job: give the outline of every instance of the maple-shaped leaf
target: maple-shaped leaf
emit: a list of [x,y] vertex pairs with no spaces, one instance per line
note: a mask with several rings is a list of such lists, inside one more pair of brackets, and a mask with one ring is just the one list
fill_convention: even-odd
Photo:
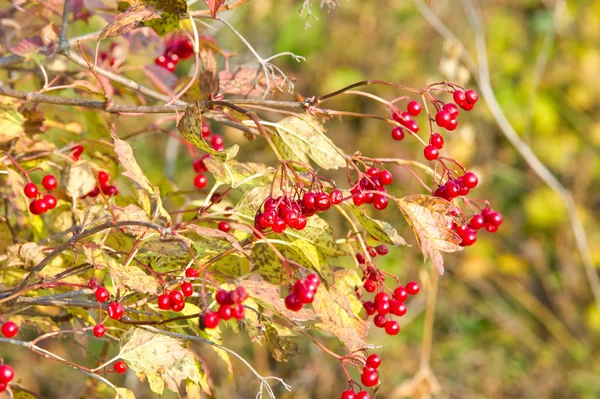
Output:
[[166,335],[155,333],[138,328],[133,328],[122,336],[120,342],[121,349],[117,357],[126,361],[129,367],[141,377],[145,377],[148,381],[152,390],[159,395],[163,393],[165,387],[177,393],[184,387],[186,379],[199,384],[202,378],[201,372],[193,352],[187,348],[182,341]]
[[431,258],[439,273],[443,276],[444,270],[442,252],[452,253],[463,249],[459,245],[461,238],[450,229],[453,219],[452,212],[455,208],[452,204],[440,198],[421,194],[409,196],[395,200],[408,223],[414,232],[425,259]]
[[216,18],[216,15],[220,7],[224,2],[224,0],[204,0],[204,1],[208,8],[213,18]]

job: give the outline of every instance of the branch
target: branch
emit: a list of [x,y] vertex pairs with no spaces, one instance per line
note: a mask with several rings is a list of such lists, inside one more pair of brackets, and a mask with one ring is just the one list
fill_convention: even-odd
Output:
[[59,49],[62,51],[66,51],[69,46],[69,42],[67,39],[67,33],[68,23],[69,11],[71,0],[64,0],[63,15],[61,30],[59,38]]

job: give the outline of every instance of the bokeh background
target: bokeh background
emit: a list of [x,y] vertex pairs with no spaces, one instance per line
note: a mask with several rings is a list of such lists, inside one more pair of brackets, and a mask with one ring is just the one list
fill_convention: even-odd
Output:
[[[593,297],[563,202],[539,177],[509,143],[483,99],[471,113],[462,113],[457,131],[446,135],[446,152],[480,175],[481,183],[473,194],[490,200],[493,207],[504,215],[504,223],[497,234],[481,234],[476,244],[462,253],[446,255],[446,274],[440,279],[429,366],[439,385],[435,398],[600,398],[600,314]],[[600,266],[600,79],[600,1],[485,0],[479,4],[489,59],[491,84],[502,110],[518,134],[562,184],[571,190],[589,242],[593,263]],[[465,50],[475,60],[475,31],[459,0],[435,0],[425,6],[418,0],[344,0],[330,9],[331,3],[313,0],[312,15],[300,14],[301,0],[254,0],[232,12],[223,14],[264,56],[288,50],[307,58],[303,63],[281,58],[275,63],[296,79],[297,93],[306,96],[325,93],[363,79],[377,79],[419,87],[444,79],[478,89],[476,80],[461,56]],[[264,346],[252,345],[245,336],[226,336],[226,345],[239,352],[262,373],[280,376],[293,386],[293,394],[276,389],[280,398],[336,398],[346,385],[339,363],[312,344],[301,340],[302,356],[278,365]],[[426,289],[403,320],[401,334],[392,338],[374,329],[369,332],[369,341],[382,347],[381,388],[377,398],[428,397],[432,391],[425,385],[408,386],[420,369]],[[333,140],[349,153],[358,150],[369,156],[422,159],[420,147],[408,138],[401,142],[392,141],[389,126],[377,121],[347,118],[331,120],[327,126]],[[194,179],[191,161],[182,147],[160,134],[131,139],[139,162],[154,183],[160,183],[166,173],[185,186]],[[79,398],[88,383],[77,373],[20,351],[16,368],[22,370],[23,384],[51,398]],[[215,398],[253,398],[258,383],[240,362],[234,361],[234,378],[229,380],[225,367],[210,349],[199,347],[215,385]],[[417,279],[427,288],[430,263],[423,264],[417,247],[393,249],[388,257],[378,259],[378,265],[405,280]],[[222,48],[241,54],[230,60],[233,64],[255,62],[235,36],[215,22],[202,33],[216,37]],[[267,161],[271,158],[260,140],[248,144],[240,133],[214,124],[212,129],[225,135],[226,143],[243,143],[242,159]],[[380,105],[364,98],[346,95],[327,103],[330,108],[369,113],[386,113]],[[399,196],[423,192],[406,171],[398,168],[392,191]],[[441,36],[418,9],[428,6],[464,46]],[[398,210],[387,209],[384,215],[411,244],[416,242]],[[94,16],[88,26],[79,22],[72,27],[74,35],[101,28],[105,22]],[[363,89],[390,99],[400,92],[380,86]],[[131,375],[123,382],[136,392],[145,392],[146,386]],[[131,54],[131,60],[150,63],[157,54]],[[120,120],[120,135],[128,129],[135,130],[136,121]],[[85,351],[66,353],[57,340],[55,353],[83,357]],[[336,341],[322,338],[330,348],[342,353]],[[331,219],[338,232],[345,228],[339,220]],[[182,64],[176,73],[187,74],[190,66]],[[150,399],[155,395],[148,393],[137,396]]]

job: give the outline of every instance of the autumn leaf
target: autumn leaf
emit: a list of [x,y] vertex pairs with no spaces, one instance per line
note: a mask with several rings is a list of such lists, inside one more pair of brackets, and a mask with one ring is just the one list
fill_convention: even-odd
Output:
[[218,183],[229,185],[234,189],[242,185],[249,187],[255,187],[259,185],[265,185],[271,181],[274,174],[274,169],[270,167],[267,168],[264,164],[248,162],[242,163],[232,159],[222,162],[211,157],[204,160],[204,163],[208,170],[215,178]]
[[86,161],[79,161],[71,165],[67,165],[63,172],[62,180],[65,186],[67,196],[74,198],[78,198],[82,197],[91,191],[96,185],[96,178],[90,163]]
[[404,246],[408,245],[406,242],[390,224],[384,221],[374,219],[366,215],[362,209],[354,205],[346,203],[345,205],[351,210],[356,217],[358,221],[368,234],[369,233],[375,240],[396,246],[404,245]]
[[152,6],[137,5],[115,16],[114,20],[103,29],[100,34],[98,40],[103,40],[109,37],[116,37],[121,36],[141,25],[145,21],[156,18],[161,18],[157,12]]
[[276,312],[289,320],[296,321],[306,321],[315,320],[317,316],[312,309],[304,308],[297,312],[290,311],[286,307],[284,301],[281,297],[281,291],[279,286],[263,281],[256,281],[246,280],[241,282],[241,286],[245,289],[250,297],[266,308]]
[[133,392],[126,388],[118,387],[116,389],[117,393],[115,397],[115,399],[135,399],[135,396]]
[[148,331],[138,328],[132,328],[121,337],[120,344],[121,348],[118,357],[126,361],[129,367],[141,377],[147,378],[151,388],[157,394],[162,394],[165,387],[179,393],[187,378],[196,384],[200,384],[202,377],[198,364],[192,351],[186,348],[183,342],[169,336]]
[[208,8],[210,12],[212,17],[215,18],[219,8],[224,2],[224,0],[204,0],[204,1]]
[[185,0],[143,0],[142,2],[151,6],[159,12],[160,18],[147,19],[143,22],[145,26],[151,27],[161,36],[179,27],[180,16],[185,14],[187,11],[187,4]]
[[406,220],[414,232],[425,259],[431,258],[439,273],[443,276],[444,270],[442,252],[452,253],[463,249],[458,245],[461,241],[460,237],[450,229],[453,219],[452,212],[455,207],[450,203],[440,198],[424,195],[412,195],[396,200],[396,201]]
[[295,338],[297,334],[288,328],[274,323],[265,323],[266,330],[265,335],[269,348],[274,359],[279,362],[287,362],[288,358],[296,356],[299,354],[299,348]]

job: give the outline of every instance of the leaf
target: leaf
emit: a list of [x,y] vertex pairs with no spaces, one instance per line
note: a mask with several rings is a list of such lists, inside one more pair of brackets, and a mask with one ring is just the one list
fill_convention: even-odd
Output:
[[96,178],[90,163],[86,161],[78,161],[70,166],[66,166],[63,173],[62,180],[65,184],[67,197],[78,198],[82,197],[91,191],[96,185]]
[[266,185],[271,181],[274,174],[274,169],[270,167],[268,168],[263,164],[250,162],[242,163],[232,159],[225,162],[223,162],[211,157],[203,160],[209,172],[215,177],[217,183],[229,185],[233,188],[237,188],[242,184],[250,188],[260,185]]
[[31,37],[22,39],[21,41],[14,45],[9,48],[10,51],[15,54],[28,59],[31,59],[38,63],[42,61],[48,55],[52,54],[53,50],[53,46],[47,47],[44,43],[42,38],[38,35]]
[[5,254],[7,255],[6,262],[7,260],[6,267],[23,267],[27,269],[34,267],[45,258],[44,248],[33,242],[21,244],[15,244],[8,246]]
[[230,234],[216,229],[204,226],[200,226],[192,224],[188,224],[182,231],[190,231],[194,232],[204,238],[216,238],[220,240],[225,240],[229,242],[239,253],[244,254],[245,252],[243,248],[236,238]]
[[459,245],[461,241],[460,237],[450,229],[453,219],[452,212],[455,207],[450,203],[440,198],[424,195],[412,195],[399,199],[395,199],[405,218],[415,234],[418,243],[423,253],[425,261],[430,256],[440,275],[444,274],[443,259],[440,251],[449,253],[463,250]]
[[291,244],[296,253],[304,262],[299,262],[317,271],[321,278],[327,281],[331,281],[333,272],[324,254],[314,245],[300,239],[291,241]]
[[319,121],[315,118],[307,116],[300,117],[290,116],[273,125],[276,129],[279,135],[283,140],[295,154],[302,158],[304,154],[308,155],[316,164],[325,169],[332,169],[345,168],[347,164],[345,158],[343,151],[334,145],[332,141],[324,134],[325,130]]
[[224,2],[224,0],[204,0],[204,1],[208,8],[210,12],[212,17],[215,18],[219,8]]
[[235,157],[239,150],[239,145],[234,145],[224,151],[216,151],[203,140],[202,135],[202,113],[197,103],[191,106],[187,107],[185,114],[181,119],[177,125],[177,129],[184,139],[196,147],[212,155],[222,161],[226,161]]
[[287,236],[303,240],[313,245],[322,252],[325,256],[335,257],[346,256],[348,253],[341,249],[336,242],[333,236],[333,230],[325,220],[317,215],[315,215],[308,218],[306,227],[302,230],[288,229],[281,235],[276,235],[276,237]]
[[314,310],[321,317],[321,323],[313,326],[334,335],[347,347],[349,352],[353,352],[365,348],[367,344],[365,340],[369,323],[361,317],[364,313],[360,301],[356,298],[355,290],[361,283],[360,277],[353,271],[345,269],[340,269],[334,273],[334,283],[328,290],[324,285],[320,285],[317,291],[313,305]]
[[117,387],[116,390],[117,390],[117,394],[115,397],[115,399],[135,399],[135,396],[133,392],[128,389],[119,387]]
[[152,390],[159,395],[163,392],[164,386],[171,390],[179,393],[183,383],[188,379],[196,384],[200,384],[202,376],[193,352],[185,347],[183,342],[169,336],[158,334],[134,327],[121,337],[121,347],[118,357],[126,361],[129,367],[140,376],[148,378]]
[[[3,144],[20,136],[23,134],[23,126],[25,122],[25,118],[17,111],[4,103],[0,103],[0,133],[0,144]],[[3,97],[0,101],[4,102]]]
[[269,346],[269,348],[274,359],[279,362],[287,362],[288,358],[299,355],[299,346],[294,338],[297,334],[288,328],[280,325],[267,323],[265,324],[266,330],[265,336]]
[[371,218],[365,214],[362,209],[352,204],[346,203],[346,205],[354,214],[361,225],[372,237],[378,241],[397,246],[401,245],[408,246],[406,242],[389,223]]
[[179,27],[180,16],[187,13],[187,4],[185,0],[143,0],[142,2],[151,6],[159,12],[160,18],[145,20],[143,25],[151,27],[161,36]]
[[293,312],[287,309],[281,295],[280,287],[269,283],[265,281],[257,281],[245,280],[241,282],[241,284],[247,292],[250,297],[266,308],[276,312],[285,317],[286,319],[294,321],[306,321],[315,320],[317,316],[312,309],[304,308],[297,312]]
[[121,36],[141,25],[145,21],[156,18],[160,18],[160,16],[154,8],[150,6],[140,5],[136,5],[122,13],[115,16],[114,20],[103,29],[100,34],[98,40],[103,40],[109,37],[116,37]]

